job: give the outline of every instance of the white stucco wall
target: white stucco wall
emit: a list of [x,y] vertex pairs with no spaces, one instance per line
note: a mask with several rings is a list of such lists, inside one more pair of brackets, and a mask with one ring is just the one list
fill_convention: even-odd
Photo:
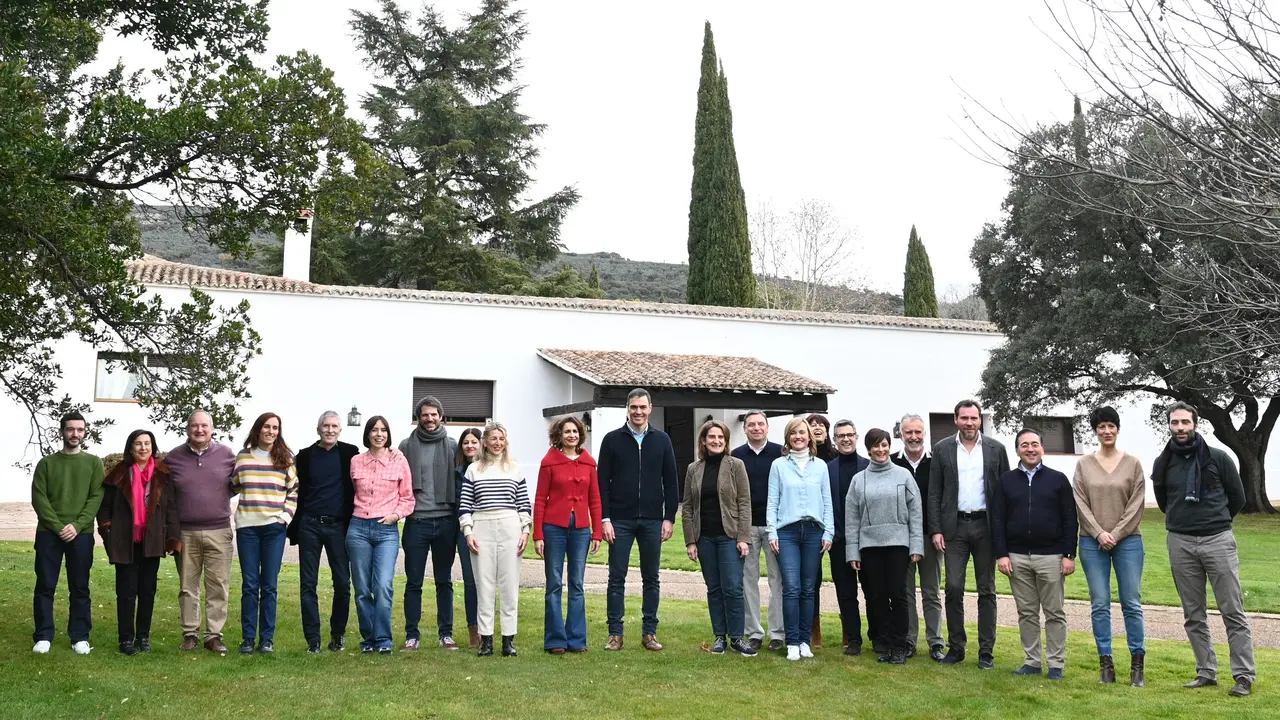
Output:
[[[1001,341],[997,335],[873,327],[856,327],[503,306],[211,290],[214,300],[226,305],[248,297],[255,328],[261,333],[263,354],[250,367],[252,399],[242,406],[245,427],[228,429],[238,446],[254,416],[268,409],[282,416],[284,438],[296,449],[315,441],[315,420],[327,408],[345,415],[354,404],[366,419],[375,413],[389,417],[395,441],[411,432],[411,394],[413,377],[494,380],[494,417],[508,427],[514,453],[532,484],[547,442],[542,408],[590,399],[590,387],[535,355],[538,347],[752,356],[837,387],[830,399],[830,418],[852,418],[863,436],[872,427],[890,428],[903,413],[949,413],[957,399],[974,395],[989,350]],[[0,398],[0,502],[29,500],[29,475],[12,464],[31,456],[25,412],[6,398]],[[60,388],[77,399],[93,398],[96,351],[80,342],[64,342],[56,348],[64,373]],[[1164,441],[1147,423],[1149,401],[1123,409],[1122,445],[1149,466]],[[127,403],[93,403],[93,415],[116,420],[95,453],[119,452],[130,430],[152,426],[141,407]],[[593,410],[592,450],[597,450],[604,433],[626,421],[623,408]],[[1075,456],[1051,456],[1046,463],[1071,475]],[[160,287],[157,291],[171,301],[185,298],[186,290]],[[344,428],[343,440],[359,445],[362,428]],[[771,420],[772,438],[780,441],[786,416]],[[179,444],[180,436],[159,433],[162,448]],[[330,341],[317,343],[314,339],[324,327],[332,328]],[[1269,477],[1280,478],[1276,460],[1268,462]],[[744,441],[740,426],[734,427],[733,444]],[[660,407],[651,418],[656,427],[663,426]],[[697,409],[697,420],[719,409]],[[721,416],[735,421],[739,410]]]

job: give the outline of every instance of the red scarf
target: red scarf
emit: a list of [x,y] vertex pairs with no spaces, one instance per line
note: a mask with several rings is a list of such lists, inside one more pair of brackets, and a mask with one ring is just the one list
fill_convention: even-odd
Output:
[[143,468],[139,468],[136,463],[132,465],[132,479],[131,488],[133,512],[133,539],[136,544],[143,541],[145,534],[147,515],[147,488],[151,482],[155,467],[155,460],[152,456]]

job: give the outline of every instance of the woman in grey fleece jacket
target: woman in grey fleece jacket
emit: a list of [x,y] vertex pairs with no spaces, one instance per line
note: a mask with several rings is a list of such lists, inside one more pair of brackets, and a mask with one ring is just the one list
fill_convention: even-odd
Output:
[[860,571],[867,604],[867,614],[882,619],[877,632],[887,633],[887,637],[871,639],[890,650],[878,658],[879,662],[902,664],[907,660],[907,633],[909,613],[914,611],[914,599],[907,596],[906,579],[909,563],[920,561],[923,551],[922,500],[911,472],[889,461],[891,439],[886,431],[875,427],[866,434],[865,442],[872,463],[853,477],[846,499],[846,557],[855,570]]

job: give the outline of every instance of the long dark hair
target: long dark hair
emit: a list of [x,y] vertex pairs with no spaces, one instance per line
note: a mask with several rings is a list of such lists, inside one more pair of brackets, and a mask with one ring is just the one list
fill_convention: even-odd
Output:
[[462,443],[464,439],[470,435],[475,437],[481,444],[481,448],[480,452],[483,452],[483,442],[481,430],[473,427],[464,429],[459,437],[455,461],[455,465],[464,472],[473,460],[468,460],[463,453]]
[[385,448],[389,449],[393,447],[389,426],[389,422],[383,416],[375,415],[368,420],[364,428],[363,441],[364,446],[368,449],[372,449],[370,435],[375,426],[378,421],[382,423],[386,432],[387,438]]
[[280,431],[274,443],[270,452],[273,467],[278,470],[282,470],[293,464],[293,454],[283,438],[283,424],[281,418],[275,413],[268,412],[262,414],[256,419],[244,444],[244,449],[251,449],[259,447],[261,431],[266,421],[274,418],[280,426]]
[[136,459],[133,455],[133,445],[137,438],[142,435],[146,435],[150,438],[152,449],[152,458],[155,458],[157,451],[157,444],[154,434],[149,430],[139,429],[130,433],[126,442],[123,454],[122,463],[136,463]]

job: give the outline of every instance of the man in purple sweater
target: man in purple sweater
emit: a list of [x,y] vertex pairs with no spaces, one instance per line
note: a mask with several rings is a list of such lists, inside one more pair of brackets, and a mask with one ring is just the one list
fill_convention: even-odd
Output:
[[233,539],[230,501],[233,495],[230,481],[236,454],[230,447],[212,440],[214,428],[210,415],[203,410],[192,413],[187,422],[187,442],[171,450],[165,459],[171,470],[179,508],[183,549],[177,559],[181,585],[179,601],[183,636],[182,651],[196,650],[200,643],[200,582],[204,579],[206,628],[204,646],[212,652],[226,653],[221,631],[226,621]]

